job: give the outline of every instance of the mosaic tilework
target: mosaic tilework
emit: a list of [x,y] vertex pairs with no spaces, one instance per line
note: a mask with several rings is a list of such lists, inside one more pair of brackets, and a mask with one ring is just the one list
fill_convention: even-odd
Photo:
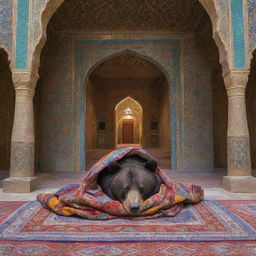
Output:
[[[30,2],[31,6],[31,12],[29,24],[29,34],[28,53],[28,57],[31,57],[33,53],[35,46],[38,40],[39,37],[40,39],[41,29],[41,13],[45,8],[45,7],[47,0],[35,0],[37,1],[32,1]],[[28,63],[29,65],[31,64],[29,63]]]
[[75,146],[74,137],[74,106],[73,95],[74,91],[72,77],[72,62],[73,54],[72,43],[69,38],[64,38],[60,41],[54,38],[49,40],[50,44],[46,44],[46,47],[42,56],[42,68],[40,71],[41,78],[38,83],[36,93],[40,93],[41,102],[37,101],[40,105],[38,114],[36,115],[40,138],[39,144],[40,160],[40,170],[55,170],[70,171],[74,170],[74,144]]
[[227,47],[230,43],[230,41],[229,40],[231,35],[230,34],[229,26],[230,14],[230,5],[229,1],[225,0],[226,1],[220,0],[215,0],[216,5],[218,9],[219,13],[218,12],[220,22],[219,23],[219,32],[222,39]]
[[[45,0],[39,1],[32,1],[32,9],[31,28],[29,32],[30,36],[31,45],[25,49],[25,47],[27,40],[22,40],[21,38],[25,38],[27,36],[26,23],[26,16],[28,11],[27,4],[28,0],[19,0],[20,4],[22,7],[18,13],[19,18],[22,29],[21,28],[22,34],[20,39],[17,40],[17,50],[23,56],[17,58],[17,68],[22,69],[26,68],[25,60],[26,52],[27,50],[29,58],[30,58],[38,38],[40,34],[39,23],[40,25],[40,14],[45,5],[46,1]],[[241,68],[245,67],[244,48],[244,43],[241,36],[244,32],[243,31],[243,18],[241,15],[241,0],[232,0],[233,18],[233,22],[235,54],[235,68]],[[228,26],[229,28],[229,5],[228,1],[215,0],[216,5],[218,6],[220,22],[220,30],[219,32],[226,45],[228,45],[230,36]],[[255,48],[255,9],[256,9],[254,0],[247,0],[248,4],[249,24],[250,49]],[[9,32],[1,33],[0,41],[4,45],[9,49],[11,48],[11,37],[10,35],[11,31],[7,31]],[[5,17],[11,17],[11,0],[0,0],[4,4],[0,4],[6,9],[6,13]],[[7,19],[3,19],[8,23],[11,19]],[[19,34],[19,22],[18,24],[18,36]],[[4,28],[0,30],[6,31]]]
[[233,169],[242,170],[250,170],[251,165],[250,160],[250,148],[249,143],[250,145],[249,138],[247,137],[228,137],[228,146],[227,144],[228,152],[228,166]]
[[209,168],[213,167],[213,118],[212,109],[213,105],[212,98],[212,82],[210,76],[210,71],[206,63],[207,63],[205,59],[199,57],[197,51],[195,51],[195,45],[188,39],[183,41],[183,52],[182,71],[184,79],[183,98],[182,108],[183,110],[182,122],[184,127],[182,130],[182,141],[183,145],[182,150],[182,168],[186,169]]
[[243,19],[244,21],[243,14],[243,5],[242,0],[233,0],[231,1],[232,15],[232,22],[233,38],[234,58],[234,67],[237,68],[245,68],[245,52],[244,31],[244,24]]
[[16,64],[15,66],[17,70],[26,70],[27,66],[27,60],[28,40],[28,25],[29,5],[29,0],[19,0],[18,3],[17,17],[17,21],[16,50]]
[[[29,47],[28,52],[29,57],[30,57],[32,53],[36,43],[40,35],[41,31],[39,28],[39,24],[41,23],[40,16],[41,11],[45,8],[46,0],[42,0],[40,1],[32,1],[32,14],[29,35],[29,42],[31,42],[31,46]],[[214,0],[218,8],[219,13],[218,13],[220,20],[220,34],[224,41],[228,46],[229,43],[229,36],[230,38],[228,26],[229,20],[229,5],[228,1],[216,0]]]
[[10,0],[0,0],[0,46],[4,46],[9,52],[11,52],[12,42],[12,2],[14,1]]
[[[170,94],[172,111],[171,116],[172,135],[171,140],[173,169],[178,168],[212,168],[212,131],[210,91],[206,65],[202,69],[203,63],[191,43],[186,43],[192,47],[186,49],[186,58],[182,56],[182,63],[178,62],[180,52],[184,50],[179,49],[179,40],[168,39],[164,40],[149,39],[111,40],[87,40],[79,39],[72,50],[72,42],[70,38],[64,37],[53,39],[54,45],[46,43],[50,50],[42,59],[42,69],[41,78],[37,88],[41,87],[41,113],[42,117],[40,122],[41,132],[40,160],[41,164],[40,170],[84,170],[85,125],[84,108],[84,78],[94,66],[109,58],[125,52],[129,52],[147,59],[162,69],[169,77],[171,88]],[[180,72],[184,73],[186,90],[182,99],[182,86],[179,78]],[[194,71],[190,72],[190,63],[193,63]],[[190,159],[184,166],[184,159]],[[75,58],[75,67],[71,66]],[[76,48],[76,58],[73,52]],[[183,111],[188,111],[185,117]],[[186,126],[181,122],[185,120]],[[206,100],[209,104],[205,107]],[[190,119],[188,113],[192,113]]]
[[248,11],[249,27],[249,44],[250,52],[252,52],[256,47],[256,1],[254,0],[247,0]]
[[53,21],[55,24],[55,29],[58,31],[74,30],[95,31],[112,31],[116,30],[121,31],[131,31],[135,30],[140,31],[154,31],[159,30],[184,31],[192,31],[202,17],[203,19],[205,15],[202,5],[198,4],[198,0],[177,0],[173,1],[167,0],[147,0],[143,1],[133,0],[110,0],[106,1],[98,0],[70,0],[63,3],[53,17]]

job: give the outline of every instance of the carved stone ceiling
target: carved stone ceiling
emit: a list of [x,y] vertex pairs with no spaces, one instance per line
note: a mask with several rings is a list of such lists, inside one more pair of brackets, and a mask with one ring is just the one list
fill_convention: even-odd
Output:
[[125,79],[129,78],[144,79],[151,79],[159,77],[165,77],[164,73],[156,66],[150,62],[142,58],[129,54],[124,54],[113,58],[102,63],[97,66],[92,73],[92,77],[106,78]]
[[169,30],[177,32],[184,32],[193,31],[201,19],[207,17],[207,15],[200,3],[196,0],[65,0],[52,17],[51,23],[57,31],[75,30],[84,31],[100,31],[104,30],[107,31],[150,30]]

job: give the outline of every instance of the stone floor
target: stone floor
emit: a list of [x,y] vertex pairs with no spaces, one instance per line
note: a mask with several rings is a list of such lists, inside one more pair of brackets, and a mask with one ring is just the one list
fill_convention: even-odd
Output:
[[[256,193],[230,193],[226,191],[222,188],[222,177],[226,174],[226,170],[222,169],[215,169],[213,170],[175,170],[177,171],[169,170],[164,170],[167,174],[178,182],[184,183],[188,183],[188,182],[197,184],[203,187],[205,191],[205,199],[222,200],[231,200],[236,199],[243,200],[256,199]],[[31,193],[24,194],[6,193],[2,193],[2,186],[0,183],[0,201],[26,201],[35,200],[37,194],[47,192],[55,192],[59,188],[66,185],[74,183],[80,183],[83,179],[85,172],[40,172],[35,174],[38,178],[37,186],[36,190]],[[8,171],[0,171],[0,181],[8,177]],[[256,172],[254,169],[254,175]]]

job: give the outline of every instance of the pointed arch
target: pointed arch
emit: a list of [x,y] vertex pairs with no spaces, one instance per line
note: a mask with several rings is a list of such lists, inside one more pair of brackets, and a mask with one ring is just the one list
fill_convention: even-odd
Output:
[[[120,101],[115,107],[115,131],[116,146],[119,144],[123,144],[127,143],[124,138],[124,133],[123,129],[124,129],[123,125],[127,120],[131,120],[132,121],[133,129],[133,143],[131,140],[131,144],[137,144],[141,145],[142,143],[143,118],[143,112],[141,104],[130,96],[128,96]],[[130,113],[126,112],[129,108]]]
[[[40,58],[41,52],[44,46],[47,36],[46,32],[48,23],[55,12],[61,5],[65,0],[47,0],[45,7],[41,13],[41,17],[39,18],[40,22],[38,23],[40,24],[39,28],[41,31],[39,38],[36,41],[34,48],[32,52],[31,61],[31,71],[36,74],[38,74],[38,70],[40,65]],[[220,59],[219,61],[225,71],[229,70],[229,63],[228,48],[225,44],[222,36],[220,30],[221,22],[221,18],[219,14],[218,8],[216,6],[216,0],[197,0],[203,7],[209,16],[212,24],[213,32],[213,37],[215,41],[219,51],[220,55]]]
[[162,62],[157,59],[156,60],[156,56],[151,56],[148,54],[143,54],[137,50],[135,49],[129,49],[121,50],[121,52],[118,48],[117,50],[111,53],[105,53],[107,54],[105,56],[101,55],[97,58],[95,58],[88,68],[89,69],[86,69],[85,68],[83,81],[86,82],[91,73],[100,65],[103,63],[116,57],[118,57],[126,54],[133,55],[135,56],[143,59],[146,60],[152,64],[153,64],[161,71],[162,71],[165,76],[169,79],[169,74],[165,66],[164,66],[160,63]]
[[132,98],[133,97],[128,96],[127,97],[123,99],[116,105],[115,110],[116,112],[118,108],[122,103],[123,103],[128,100],[129,100],[133,101],[140,109],[142,113],[142,108],[139,102]]

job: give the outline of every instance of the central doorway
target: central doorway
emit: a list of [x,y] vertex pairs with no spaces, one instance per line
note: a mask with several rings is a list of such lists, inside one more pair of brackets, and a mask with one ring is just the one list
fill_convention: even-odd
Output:
[[122,143],[125,144],[134,144],[134,120],[132,119],[128,120],[122,120]]
[[85,156],[87,169],[98,159],[114,149],[129,146],[141,146],[154,156],[157,153],[156,157],[161,158],[161,151],[165,152],[164,156],[168,163],[168,168],[171,168],[170,145],[171,132],[170,123],[170,114],[169,89],[168,81],[164,73],[154,64],[148,60],[129,52],[111,57],[96,66],[87,77],[85,86],[86,90],[85,97],[85,135],[86,140]]
[[115,128],[116,134],[116,141],[115,146],[119,148],[125,146],[124,144],[132,144],[138,146],[142,146],[142,134],[143,128],[142,107],[137,101],[130,97],[127,97],[118,103],[115,108],[115,116],[116,124]]

